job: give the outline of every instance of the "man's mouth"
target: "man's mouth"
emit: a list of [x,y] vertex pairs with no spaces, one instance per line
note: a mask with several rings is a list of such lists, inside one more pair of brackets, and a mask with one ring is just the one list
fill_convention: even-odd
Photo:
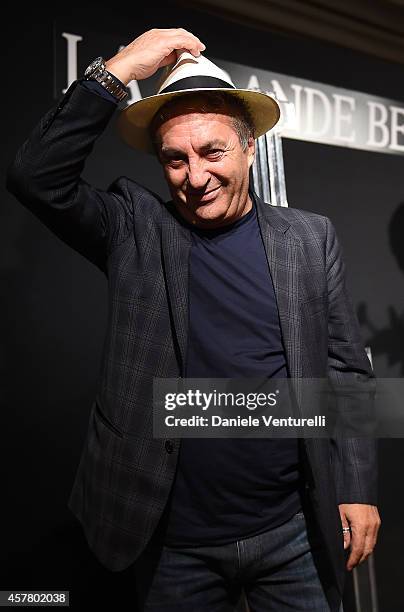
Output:
[[209,191],[203,193],[199,193],[187,194],[187,200],[191,201],[191,203],[206,203],[211,201],[215,199],[220,191],[221,185],[219,185],[219,186]]

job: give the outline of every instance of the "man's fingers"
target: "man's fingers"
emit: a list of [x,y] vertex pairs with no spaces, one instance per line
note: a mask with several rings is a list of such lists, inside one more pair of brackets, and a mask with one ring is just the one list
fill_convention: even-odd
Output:
[[176,31],[180,32],[187,37],[189,37],[193,39],[198,45],[202,45],[204,48],[205,46],[199,38],[195,35],[187,30],[183,28],[180,28]]
[[204,44],[197,40],[196,41],[187,37],[183,37],[176,39],[175,49],[185,49],[191,52],[194,56],[199,56],[201,52],[205,50],[206,48]]
[[351,541],[351,532],[347,529],[349,529],[349,525],[347,520],[346,519],[346,518],[341,516],[342,527],[343,531],[344,546],[344,550],[345,550],[350,547]]
[[158,68],[163,67],[171,64],[175,64],[179,55],[183,52],[186,51],[197,57],[200,55],[200,51],[196,49],[189,49],[183,40],[181,43],[175,44],[170,44],[170,46],[166,48],[165,52],[165,56],[160,62]]
[[197,37],[190,32],[182,28],[180,28],[171,30],[172,37],[176,40],[171,42],[176,46],[172,47],[176,49],[184,48],[190,51],[194,55],[200,56],[200,52],[204,51],[206,47],[202,41]]
[[351,550],[346,566],[349,571],[359,563],[362,556],[364,552],[365,547],[366,533],[363,528],[359,528],[355,529],[352,529],[351,544]]
[[368,556],[372,553],[376,543],[377,533],[376,529],[373,527],[367,532],[364,545],[364,549],[362,553],[361,557],[359,561],[359,564],[366,560]]
[[371,526],[367,532],[365,541],[364,550],[361,558],[359,562],[360,564],[367,559],[373,551],[375,547],[377,540],[378,531],[381,523],[378,516],[375,522]]
[[161,67],[167,66],[176,62],[177,58],[176,52],[174,51],[173,51],[163,59],[159,64],[158,68],[163,68]]
[[185,51],[189,52],[196,57],[199,57],[201,52],[203,50],[200,45],[198,46],[191,46],[187,40],[183,38],[179,39],[175,39],[171,41],[169,47],[166,48],[165,53],[165,57],[160,65],[160,66],[167,65],[170,63],[175,63],[177,59],[177,55]]
[[360,564],[368,558],[373,551],[375,544],[375,540],[373,536],[371,537],[366,536],[366,539],[363,552],[358,562],[358,564]]

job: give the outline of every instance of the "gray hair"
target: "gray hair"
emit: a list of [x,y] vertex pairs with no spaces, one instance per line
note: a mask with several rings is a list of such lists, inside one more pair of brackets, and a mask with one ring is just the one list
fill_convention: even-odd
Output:
[[167,120],[177,115],[195,112],[200,113],[215,113],[228,115],[231,119],[234,128],[238,136],[243,152],[247,149],[249,139],[254,137],[255,128],[251,113],[246,102],[240,98],[223,91],[205,91],[188,93],[172,98],[159,109],[152,119],[149,130],[154,147],[156,152],[159,153],[159,147],[160,143],[157,137],[157,130]]

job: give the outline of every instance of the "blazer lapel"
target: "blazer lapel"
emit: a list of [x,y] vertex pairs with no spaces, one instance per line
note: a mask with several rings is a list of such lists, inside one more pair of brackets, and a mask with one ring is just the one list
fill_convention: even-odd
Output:
[[191,234],[189,230],[176,212],[173,204],[169,202],[166,206],[169,214],[165,215],[162,224],[162,250],[165,276],[169,298],[171,312],[182,363],[182,374],[184,371],[187,347],[188,327],[188,310],[189,258],[191,243]]
[[274,288],[278,308],[280,323],[290,376],[294,378],[300,377],[302,373],[300,344],[301,332],[301,323],[299,307],[299,286],[298,243],[288,230],[290,226],[289,222],[283,218],[277,207],[267,204],[254,194],[257,207],[258,220]]

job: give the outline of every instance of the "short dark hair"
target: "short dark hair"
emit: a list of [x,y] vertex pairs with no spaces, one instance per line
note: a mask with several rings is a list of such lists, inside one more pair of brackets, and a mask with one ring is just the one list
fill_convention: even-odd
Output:
[[164,122],[171,118],[180,114],[184,114],[193,112],[204,113],[213,113],[224,114],[230,116],[235,130],[239,138],[242,149],[245,151],[250,137],[254,138],[254,123],[250,111],[246,102],[240,98],[223,91],[188,92],[180,96],[176,96],[172,98],[159,109],[152,119],[149,130],[153,144],[157,153],[159,152],[159,143],[156,137],[157,130]]

